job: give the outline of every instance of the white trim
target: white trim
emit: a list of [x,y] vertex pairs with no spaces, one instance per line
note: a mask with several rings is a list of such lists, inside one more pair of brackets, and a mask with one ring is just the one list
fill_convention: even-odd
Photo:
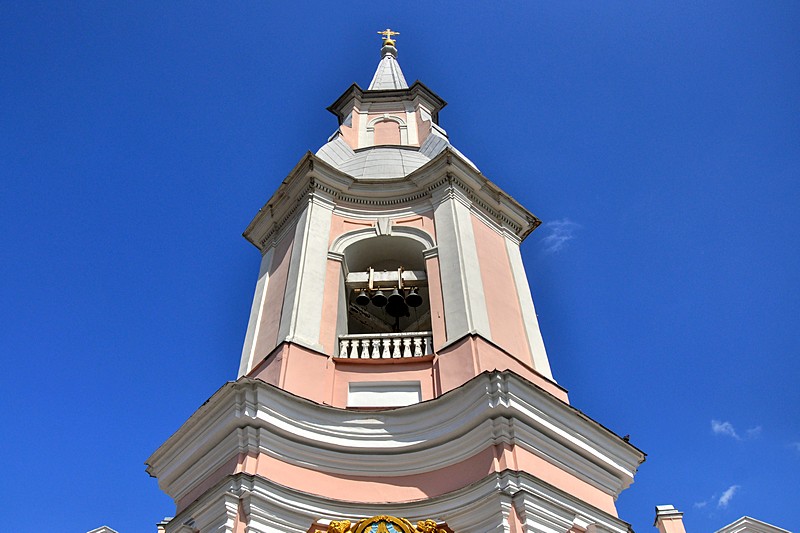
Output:
[[353,381],[348,384],[348,392],[347,407],[367,407],[371,408],[390,407],[398,407],[416,404],[422,400],[421,385],[419,381]]
[[460,338],[467,334],[479,334],[488,340],[492,339],[482,280],[480,272],[480,266],[472,223],[472,215],[466,198],[454,187],[444,187],[436,191],[434,215],[440,259],[439,264],[447,340]]
[[400,145],[408,145],[409,143],[408,130],[407,123],[399,116],[388,113],[384,113],[384,114],[369,121],[366,127],[366,145],[362,146],[374,146],[375,142],[374,137],[375,133],[375,125],[381,122],[394,122],[398,124],[400,139]]
[[472,209],[522,240],[540,221],[491,182],[451,148],[446,148],[429,162],[405,177],[374,180],[354,178],[336,169],[310,153],[300,161],[244,232],[245,237],[262,250],[271,244],[302,203],[304,195],[324,193],[336,204],[336,213],[367,218],[425,212],[431,209],[431,195],[440,188],[458,188]]
[[260,264],[259,273],[244,342],[238,374],[238,377],[248,374],[252,368],[254,354],[256,350],[256,342],[261,324],[264,305],[268,287],[269,279],[269,273],[275,248],[271,246],[263,256]]
[[148,472],[159,479],[159,486],[177,500],[208,475],[238,453],[254,452],[265,453],[286,462],[337,475],[376,477],[408,475],[432,472],[467,459],[490,446],[501,443],[518,444],[615,498],[631,481],[644,455],[612,433],[561,401],[512,373],[507,371],[481,374],[460,388],[421,404],[379,412],[357,412],[326,407],[297,397],[259,380],[243,378],[222,388],[147,460]]
[[[245,518],[247,531],[255,533],[305,533],[312,524],[327,520],[349,520],[353,522],[367,517],[388,514],[405,518],[412,522],[430,518],[442,522],[458,533],[509,533],[509,515],[515,513],[523,518],[524,533],[540,533],[544,531],[566,533],[575,521],[592,524],[591,528],[611,533],[628,533],[630,525],[620,519],[587,504],[542,482],[529,474],[506,471],[498,474],[491,474],[474,484],[446,494],[414,501],[384,503],[348,501],[344,498],[331,499],[279,485],[265,478],[244,474],[229,476],[202,495],[167,524],[165,533],[179,533],[182,524],[198,522],[194,518],[216,508],[218,518],[227,515],[234,500],[239,500]],[[548,529],[538,529],[542,525],[549,525]]]
[[527,278],[518,243],[507,236],[505,239],[506,249],[520,307],[528,345],[530,352],[532,366],[536,371],[549,379],[554,381],[534,306],[532,295]]
[[[360,241],[376,237],[379,235],[375,227],[366,227],[349,231],[338,236],[331,245],[328,253],[344,254],[346,248]],[[421,243],[427,249],[433,248],[436,244],[432,236],[424,230],[411,226],[405,226],[391,225],[391,236],[411,239]]]
[[290,341],[322,351],[322,347],[319,341],[322,307],[319,302],[324,290],[327,265],[328,244],[332,215],[332,206],[327,202],[318,201],[317,197],[311,196],[296,228],[290,262],[278,336],[278,342]]
[[744,516],[718,530],[716,533],[790,533],[789,531],[773,525],[747,516]]

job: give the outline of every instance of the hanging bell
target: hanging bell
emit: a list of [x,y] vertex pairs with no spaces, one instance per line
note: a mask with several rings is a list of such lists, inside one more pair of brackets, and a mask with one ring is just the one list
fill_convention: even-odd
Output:
[[355,299],[355,303],[361,306],[365,306],[369,304],[370,303],[370,299],[366,291],[367,290],[362,289],[356,297]]
[[422,298],[417,292],[415,288],[412,288],[408,294],[405,299],[405,303],[410,307],[415,308],[420,306],[423,302]]
[[371,299],[372,304],[377,307],[381,307],[385,306],[387,302],[387,298],[383,292],[383,291],[379,289],[373,295]]
[[408,316],[408,308],[402,295],[396,287],[388,298],[386,306],[386,311],[390,316],[395,317]]

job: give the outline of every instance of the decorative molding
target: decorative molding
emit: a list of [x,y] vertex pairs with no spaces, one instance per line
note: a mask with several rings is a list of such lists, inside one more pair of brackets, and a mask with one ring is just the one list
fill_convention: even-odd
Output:
[[[365,227],[349,231],[338,236],[330,246],[329,253],[344,254],[346,248],[360,241],[376,237],[380,235],[376,227]],[[393,237],[407,238],[422,243],[426,250],[433,248],[436,244],[433,238],[427,231],[411,226],[401,226],[393,225],[391,233]]]
[[445,148],[439,155],[409,175],[399,178],[360,180],[341,172],[311,153],[307,153],[245,230],[244,236],[262,250],[273,242],[298,209],[310,196],[316,201],[326,203],[338,212],[347,213],[351,212],[366,216],[386,216],[399,207],[396,213],[423,212],[431,209],[432,193],[444,186],[459,191],[459,199],[495,230],[510,232],[520,240],[541,223],[538,219],[481,174],[451,148]]
[[[539,524],[550,523],[561,527],[574,522],[576,516],[583,523],[591,524],[596,530],[612,533],[630,533],[629,524],[539,480],[524,472],[504,471],[489,475],[479,481],[461,489],[439,496],[416,501],[384,503],[362,503],[322,497],[282,486],[262,477],[245,474],[227,476],[176,515],[166,527],[166,533],[179,533],[181,524],[189,523],[205,509],[224,506],[226,500],[236,498],[240,501],[248,531],[260,532],[305,533],[314,530],[315,525],[325,527],[333,521],[350,521],[352,525],[368,517],[390,514],[402,516],[412,524],[435,517],[438,526],[460,533],[508,532],[508,515],[514,512],[524,516],[525,533],[539,533],[544,530],[536,528]],[[568,526],[558,533],[568,533]]]
[[258,380],[244,378],[223,387],[147,460],[147,472],[158,478],[162,489],[178,500],[198,483],[239,453],[264,453],[285,462],[337,475],[377,477],[407,475],[435,471],[473,456],[488,447],[501,443],[519,445],[615,498],[630,482],[644,455],[640,451],[573,408],[509,371],[480,374],[462,387],[422,404],[376,412],[356,412],[323,406],[297,397]]

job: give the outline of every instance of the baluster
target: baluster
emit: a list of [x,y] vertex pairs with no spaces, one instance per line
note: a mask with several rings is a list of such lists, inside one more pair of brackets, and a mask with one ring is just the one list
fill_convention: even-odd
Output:
[[410,347],[411,343],[411,339],[409,338],[404,338],[402,339],[403,345],[403,352],[402,356],[405,358],[409,358],[413,356],[412,355]]
[[385,337],[382,341],[382,350],[381,357],[384,358],[390,358],[391,356],[391,339]]
[[426,336],[425,338],[424,336],[424,354],[425,356],[430,355],[432,355],[433,352],[432,347],[432,337],[430,337]]
[[370,355],[369,354],[369,348],[370,344],[369,340],[365,339],[360,342],[361,346],[361,349],[360,358],[368,359]]
[[376,359],[380,358],[380,346],[381,344],[380,339],[373,339],[372,342],[372,349],[371,358]]
[[359,341],[357,340],[348,340],[348,344],[350,348],[349,358],[355,359],[359,357],[358,347],[359,345]]
[[421,350],[422,338],[420,337],[414,337],[413,340],[414,349],[413,350],[413,357],[421,357],[422,355],[422,348]]
[[393,358],[401,358],[401,340],[398,338],[393,338],[392,341],[393,348],[391,356]]
[[340,358],[344,358],[348,357],[348,341],[345,339],[340,339],[339,352],[339,356]]

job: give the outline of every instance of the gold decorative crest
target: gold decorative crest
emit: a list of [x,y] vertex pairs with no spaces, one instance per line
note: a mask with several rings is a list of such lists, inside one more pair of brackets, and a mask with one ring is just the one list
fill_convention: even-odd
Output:
[[451,530],[440,528],[435,520],[428,519],[419,521],[415,527],[411,522],[406,519],[387,515],[379,515],[369,518],[363,519],[353,524],[348,520],[331,521],[325,532],[318,529],[314,533],[451,533]]

